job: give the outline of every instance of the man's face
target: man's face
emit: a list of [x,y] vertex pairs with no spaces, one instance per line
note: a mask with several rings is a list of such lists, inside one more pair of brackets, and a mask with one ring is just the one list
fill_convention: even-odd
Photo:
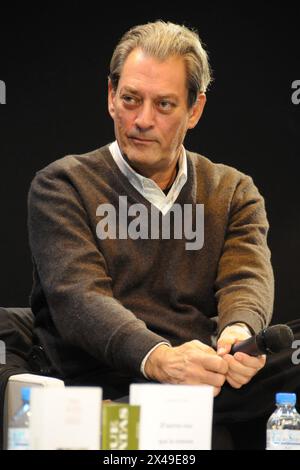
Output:
[[135,49],[129,55],[124,64],[117,90],[114,92],[109,82],[109,111],[114,121],[115,133],[122,152],[126,155],[133,167],[138,171],[145,174],[166,169],[172,166],[177,159],[185,136],[188,129],[194,127],[200,118],[205,102],[205,94],[200,94],[196,104],[192,109],[188,109],[187,104],[188,93],[186,83],[186,71],[184,62],[181,57],[173,56],[162,62],[153,57],[146,55],[141,49]]

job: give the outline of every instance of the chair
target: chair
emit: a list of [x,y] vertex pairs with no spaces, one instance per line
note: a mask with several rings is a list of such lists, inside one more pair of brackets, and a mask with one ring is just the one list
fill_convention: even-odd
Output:
[[29,364],[27,362],[28,355],[32,345],[34,316],[30,308],[6,308],[0,307],[0,339],[2,347],[0,357],[0,448],[7,449],[7,426],[10,418],[21,405],[21,395],[20,391],[22,386],[39,387],[64,387],[64,381],[55,378],[43,376],[31,373]]

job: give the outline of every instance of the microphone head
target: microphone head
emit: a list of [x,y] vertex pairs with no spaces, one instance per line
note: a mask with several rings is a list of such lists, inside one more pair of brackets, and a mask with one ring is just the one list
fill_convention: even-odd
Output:
[[290,348],[294,339],[294,336],[292,331],[287,325],[280,324],[274,325],[267,328],[263,330],[258,334],[259,338],[259,345],[262,350],[266,353],[275,353],[287,348]]

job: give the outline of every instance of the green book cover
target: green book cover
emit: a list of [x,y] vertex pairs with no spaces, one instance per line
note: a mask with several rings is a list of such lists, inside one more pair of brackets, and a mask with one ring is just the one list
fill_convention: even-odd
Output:
[[139,449],[139,430],[140,406],[120,403],[103,403],[102,412],[102,450],[135,450]]

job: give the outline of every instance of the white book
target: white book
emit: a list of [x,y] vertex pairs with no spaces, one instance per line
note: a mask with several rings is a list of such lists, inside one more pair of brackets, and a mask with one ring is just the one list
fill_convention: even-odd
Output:
[[37,450],[71,449],[90,450],[100,450],[100,442],[102,389],[97,387],[66,387],[61,389],[45,388],[32,388],[30,399],[31,414],[30,419],[30,445],[32,449]]
[[213,387],[206,385],[182,385],[148,384],[132,384],[130,387],[130,404],[140,405],[140,422],[139,449],[146,450],[211,450],[211,444],[213,409]]

